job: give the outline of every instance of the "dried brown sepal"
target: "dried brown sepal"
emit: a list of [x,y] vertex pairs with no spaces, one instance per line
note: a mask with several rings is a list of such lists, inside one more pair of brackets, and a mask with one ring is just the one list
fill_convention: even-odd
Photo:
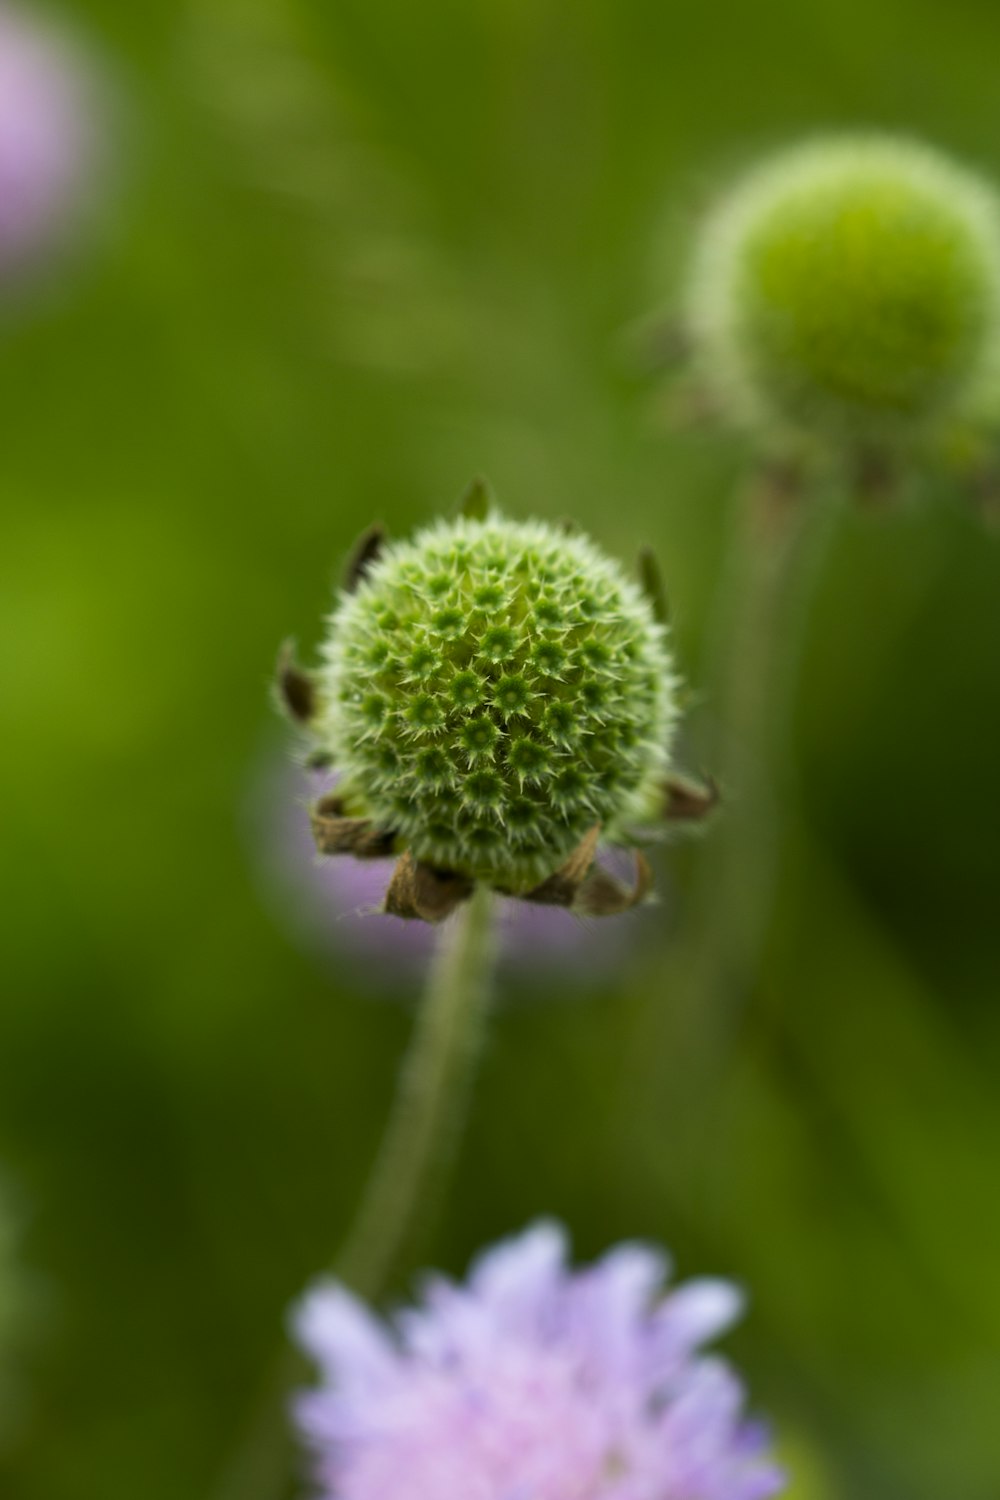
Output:
[[313,814],[319,816],[333,818],[348,816],[346,802],[343,796],[338,792],[334,791],[325,794],[314,803]]
[[314,676],[296,663],[294,641],[288,640],[281,645],[278,657],[275,676],[275,691],[282,708],[293,721],[304,726],[312,722],[317,710],[317,694]]
[[378,827],[369,819],[345,815],[342,799],[336,794],[331,794],[317,801],[311,812],[311,828],[317,851],[324,855],[348,854],[358,859],[374,859],[387,857],[393,853],[396,835],[393,831]]
[[873,445],[864,447],[857,455],[854,466],[854,480],[857,497],[861,506],[868,510],[879,511],[890,509],[899,498],[900,490],[900,476],[890,454],[883,449]]
[[622,359],[630,373],[643,378],[672,374],[690,364],[694,351],[693,341],[687,329],[679,319],[659,313],[634,323],[625,330],[620,342]]
[[712,390],[695,376],[685,373],[675,378],[663,394],[660,403],[662,419],[670,430],[684,432],[715,428],[725,417],[724,407]]
[[752,524],[761,543],[768,543],[784,535],[791,517],[797,510],[806,493],[807,481],[805,466],[797,456],[771,457],[762,464],[751,481],[747,501]]
[[652,892],[654,881],[652,868],[643,853],[635,851],[635,880],[630,888],[601,866],[595,864],[578,891],[572,908],[581,915],[592,917],[604,917],[618,915],[644,902]]
[[658,560],[651,546],[643,545],[638,556],[638,571],[640,586],[650,605],[655,619],[662,625],[668,625],[670,618],[669,603]]
[[520,899],[537,904],[571,907],[593,864],[600,836],[600,824],[594,824],[561,867],[537,886],[522,895]]
[[474,884],[472,880],[452,872],[440,871],[415,859],[407,850],[397,862],[385,897],[384,912],[407,920],[420,920],[433,924],[443,920],[472,895]]
[[1000,533],[1000,496],[995,496],[980,504],[978,512],[979,518],[983,525],[993,533]]
[[975,512],[983,524],[994,531],[1000,529],[1000,461],[993,459],[973,473],[969,482],[968,492]]
[[493,493],[488,481],[483,476],[475,476],[461,497],[458,507],[458,514],[468,519],[482,521],[486,519],[493,505]]
[[344,572],[344,588],[349,593],[355,591],[359,584],[365,577],[383,549],[387,538],[386,530],[381,523],[373,523],[357,540],[348,558]]
[[321,771],[332,770],[334,763],[333,757],[329,751],[323,748],[312,750],[305,758],[304,763],[306,770]]
[[661,817],[668,822],[700,822],[713,812],[721,800],[721,792],[715,779],[709,776],[702,784],[676,774],[670,774],[664,784],[664,800]]

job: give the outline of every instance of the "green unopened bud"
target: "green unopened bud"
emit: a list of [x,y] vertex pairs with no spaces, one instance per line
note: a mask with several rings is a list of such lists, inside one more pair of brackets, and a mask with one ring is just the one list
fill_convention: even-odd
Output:
[[311,729],[341,775],[337,803],[377,828],[392,830],[417,862],[514,891],[526,891],[554,873],[597,825],[609,839],[630,825],[661,814],[670,740],[676,715],[675,678],[666,633],[642,589],[588,539],[547,525],[472,514],[436,524],[407,542],[388,544],[369,565],[352,593],[343,593],[330,621],[323,665],[314,678],[318,707]]
[[992,188],[925,145],[878,136],[818,141],[787,152],[753,171],[723,200],[704,226],[688,291],[687,320],[702,378],[723,413],[762,436],[813,438],[824,444],[891,444],[934,433],[978,412],[1000,365],[1000,208]]

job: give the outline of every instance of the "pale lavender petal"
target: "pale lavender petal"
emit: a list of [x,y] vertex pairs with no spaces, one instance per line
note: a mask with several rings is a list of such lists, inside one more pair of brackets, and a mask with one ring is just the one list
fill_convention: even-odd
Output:
[[701,1345],[713,1339],[737,1322],[744,1311],[745,1299],[741,1290],[732,1283],[717,1278],[702,1278],[688,1283],[671,1293],[658,1308],[650,1321],[650,1357],[653,1369],[664,1374],[679,1362],[685,1360]]
[[422,1285],[422,1303],[416,1307],[399,1310],[394,1319],[406,1352],[431,1365],[447,1366],[493,1338],[494,1323],[487,1308],[464,1288],[456,1286],[444,1277],[426,1278]]
[[92,122],[87,89],[80,63],[62,41],[24,11],[0,2],[0,277],[22,268],[52,249],[73,214],[90,169]]
[[662,1419],[661,1432],[676,1451],[682,1451],[692,1462],[701,1455],[713,1455],[718,1437],[732,1428],[740,1414],[743,1402],[743,1391],[738,1379],[722,1361],[717,1359],[702,1359],[691,1371],[684,1387],[676,1396]]
[[562,1286],[567,1248],[566,1237],[562,1227],[544,1220],[519,1237],[505,1241],[483,1255],[474,1263],[470,1273],[470,1289],[502,1324],[520,1329],[537,1330],[540,1321],[552,1308]]
[[663,1254],[641,1244],[623,1244],[608,1254],[593,1269],[578,1274],[572,1286],[570,1310],[574,1336],[582,1353],[593,1367],[623,1379],[632,1374],[642,1353],[640,1329],[648,1318],[656,1295],[662,1287],[668,1273],[668,1262]]
[[317,1363],[327,1378],[335,1379],[345,1391],[367,1390],[384,1384],[393,1375],[397,1356],[382,1324],[371,1313],[363,1302],[338,1283],[329,1281],[320,1284],[305,1297],[293,1313],[292,1325],[295,1338]]

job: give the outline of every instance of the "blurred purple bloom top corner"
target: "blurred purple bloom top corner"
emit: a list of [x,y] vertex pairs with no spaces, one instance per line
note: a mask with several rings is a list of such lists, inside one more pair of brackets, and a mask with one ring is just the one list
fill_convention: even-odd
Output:
[[92,81],[71,43],[26,11],[0,1],[0,283],[36,265],[59,245],[75,219],[93,163]]

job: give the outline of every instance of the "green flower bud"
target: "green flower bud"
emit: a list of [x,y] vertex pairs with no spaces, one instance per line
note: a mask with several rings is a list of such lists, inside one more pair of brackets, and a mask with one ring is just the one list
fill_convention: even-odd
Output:
[[896,444],[937,431],[978,411],[1000,368],[1000,207],[992,188],[929,147],[885,136],[823,140],[791,150],[754,170],[722,201],[703,229],[689,286],[687,322],[702,380],[725,415],[764,436],[818,438],[822,444]]
[[643,590],[589,540],[537,522],[518,523],[493,514],[437,523],[406,542],[390,544],[367,564],[353,592],[343,593],[330,620],[323,665],[315,677],[316,711],[309,724],[322,753],[341,773],[336,804],[376,828],[392,830],[416,861],[517,892],[530,890],[558,870],[597,824],[610,839],[631,825],[662,813],[669,747],[676,714],[676,681],[666,633]]

